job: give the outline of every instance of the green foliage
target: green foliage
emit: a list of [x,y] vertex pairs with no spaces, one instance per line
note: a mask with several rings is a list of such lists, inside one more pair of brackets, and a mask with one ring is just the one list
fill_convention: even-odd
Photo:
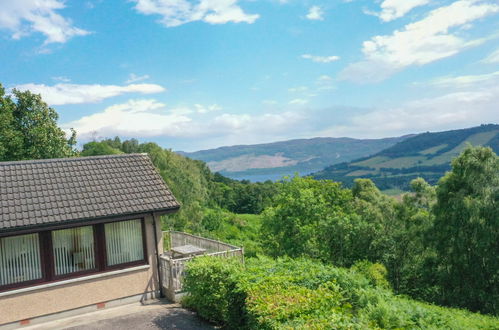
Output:
[[352,190],[342,189],[340,184],[329,181],[317,181],[310,178],[295,178],[280,183],[279,193],[275,198],[274,205],[264,211],[262,233],[265,250],[271,255],[276,256],[286,255],[291,257],[306,256],[317,258],[342,266],[350,266],[356,261],[366,259],[373,262],[389,262],[396,244],[393,235],[399,225],[395,208],[395,200],[384,195],[369,180],[359,179]]
[[262,235],[267,253],[274,256],[288,255],[292,257],[307,256],[328,259],[322,248],[324,243],[320,236],[321,231],[320,227],[334,219],[342,216],[342,207],[352,198],[349,191],[341,188],[340,184],[329,181],[317,181],[311,178],[295,177],[279,183],[279,193],[275,198],[273,206],[266,209],[263,215]]
[[261,216],[252,214],[236,214],[220,209],[207,209],[201,223],[205,229],[201,234],[206,237],[210,237],[216,239],[238,246],[244,247],[246,257],[253,257],[263,253],[260,236],[261,232]]
[[499,158],[490,148],[480,147],[468,147],[461,155],[452,162],[452,170],[439,183],[437,190],[437,202],[434,209],[435,213],[435,221],[432,231],[432,240],[436,252],[438,283],[441,289],[441,302],[452,305],[490,313],[499,313],[499,238]]
[[339,184],[326,181],[316,181],[309,178],[295,178],[281,183],[273,206],[263,213],[262,235],[264,250],[269,254],[275,256],[287,255],[292,257],[307,256],[337,265],[349,267],[355,263],[364,260],[386,266],[389,273],[385,274],[395,291],[430,300],[434,299],[435,291],[431,272],[424,269],[428,267],[428,260],[433,252],[425,246],[425,236],[432,224],[433,218],[429,210],[434,202],[435,190],[422,179],[412,181],[413,193],[405,195],[401,202],[382,194],[369,179],[357,179],[352,190],[342,189]]
[[105,155],[120,154],[124,153],[122,151],[107,144],[93,141],[95,142],[90,142],[85,144],[81,153],[81,156],[94,156]]
[[246,180],[239,181],[230,179],[218,173],[215,173],[212,178],[214,187],[212,197],[215,202],[216,200],[217,205],[231,212],[241,214],[260,214],[265,208],[271,204],[272,197],[276,194],[276,185],[271,181],[252,183],[250,181]]
[[238,270],[242,268],[242,264],[236,259],[223,260],[222,263],[219,258],[201,257],[196,259],[188,265],[188,270],[184,279],[184,289],[190,294],[183,299],[182,303],[186,306],[195,309],[200,316],[212,322],[223,324],[228,323],[228,317],[229,301],[228,294],[234,287],[236,283],[235,277]]
[[280,259],[256,258],[248,260],[245,267],[235,262],[218,259],[199,258],[189,263],[185,282],[188,293],[183,303],[204,317],[229,329],[371,329],[418,328],[447,329],[496,329],[499,325],[498,319],[464,311],[433,306],[395,295],[383,285],[377,285],[376,281],[368,280],[358,272],[358,268],[368,269],[378,277],[382,268],[364,263],[354,270],[330,266],[308,259]]
[[57,126],[58,115],[54,109],[47,106],[47,104],[42,100],[40,95],[33,94],[29,91],[23,92],[15,90],[12,91],[14,99],[5,95],[5,91],[0,83],[0,160],[6,161],[12,160],[40,159],[69,157],[77,154],[74,148],[76,143],[74,130],[69,139],[66,139],[66,135],[64,131]]
[[364,260],[363,261],[359,261],[355,263],[352,267],[352,269],[358,272],[367,278],[370,282],[372,284],[379,287],[387,288],[391,287],[387,279],[387,270],[385,266],[381,264],[377,263],[372,263],[368,261]]

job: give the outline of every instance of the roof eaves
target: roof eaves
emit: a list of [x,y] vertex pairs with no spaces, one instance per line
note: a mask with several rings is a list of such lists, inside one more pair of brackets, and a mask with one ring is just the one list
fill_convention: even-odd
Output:
[[107,222],[106,220],[112,221],[118,219],[127,217],[142,216],[149,214],[156,214],[161,215],[175,213],[180,209],[180,205],[175,207],[154,209],[136,212],[119,214],[95,217],[75,219],[68,221],[64,221],[52,222],[23,226],[10,227],[6,229],[0,230],[0,237],[7,236],[14,234],[20,234],[23,232],[32,232],[38,229],[42,230],[47,228],[71,226],[76,224],[95,223],[100,223]]

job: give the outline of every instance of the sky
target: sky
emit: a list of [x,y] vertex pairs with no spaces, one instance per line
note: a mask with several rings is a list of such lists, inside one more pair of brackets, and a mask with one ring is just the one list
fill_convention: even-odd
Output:
[[79,143],[117,136],[155,142],[173,150],[193,151],[228,145],[263,143],[297,138],[330,137],[379,138],[429,131],[438,131],[475,126],[484,123],[499,123],[499,0],[128,0],[0,0],[0,82],[9,94],[15,88],[41,94],[44,100],[59,113],[59,125],[66,130],[76,129]]

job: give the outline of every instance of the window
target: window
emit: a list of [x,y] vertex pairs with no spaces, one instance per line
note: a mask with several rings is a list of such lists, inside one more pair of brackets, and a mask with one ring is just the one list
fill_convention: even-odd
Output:
[[42,274],[40,256],[39,234],[30,234],[11,237],[0,238],[0,286],[12,285],[17,283],[33,281],[42,278]]
[[0,291],[12,289],[43,282],[50,282],[67,278],[71,278],[91,273],[103,272],[118,268],[123,268],[146,263],[143,219],[130,220],[45,231],[24,235],[13,236],[0,238]]
[[94,231],[93,226],[86,226],[67,229],[52,231],[52,242],[54,259],[55,275],[62,275],[94,269],[96,264],[95,262],[94,243]]
[[144,259],[144,255],[142,235],[142,224],[140,220],[131,220],[129,221],[125,221],[105,224],[106,250],[107,262],[108,266],[127,263],[142,260]]

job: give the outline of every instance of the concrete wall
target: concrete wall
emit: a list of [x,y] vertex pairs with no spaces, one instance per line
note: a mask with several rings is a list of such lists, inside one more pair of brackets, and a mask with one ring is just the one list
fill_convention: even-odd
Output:
[[[87,279],[81,278],[76,282],[53,286],[48,288],[42,288],[12,295],[0,296],[0,324],[2,324],[34,318],[40,316],[105,302],[131,296],[141,295],[144,300],[149,299],[159,290],[154,243],[154,232],[152,216],[148,216],[145,220],[146,236],[149,267],[113,275],[106,276],[101,273],[98,278]],[[160,218],[157,217],[158,250],[162,251],[162,240]]]

